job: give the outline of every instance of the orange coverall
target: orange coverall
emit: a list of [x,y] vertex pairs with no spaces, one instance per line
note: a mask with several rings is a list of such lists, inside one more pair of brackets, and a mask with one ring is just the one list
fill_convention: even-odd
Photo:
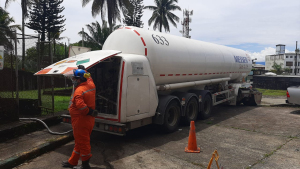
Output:
[[92,156],[91,151],[90,141],[90,137],[95,121],[95,117],[88,115],[89,108],[95,109],[95,102],[96,88],[91,78],[89,78],[87,82],[82,82],[76,87],[72,97],[71,104],[69,110],[71,117],[72,122],[73,132],[75,143],[74,149],[71,156],[68,161],[72,165],[76,166],[80,157],[82,161],[87,161]]

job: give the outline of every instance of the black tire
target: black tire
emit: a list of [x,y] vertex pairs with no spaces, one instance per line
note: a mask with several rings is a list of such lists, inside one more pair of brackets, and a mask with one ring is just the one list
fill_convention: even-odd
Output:
[[196,121],[197,119],[198,114],[199,110],[198,102],[196,98],[192,97],[186,105],[185,112],[185,116],[183,118],[185,124],[190,124],[191,121]]
[[210,95],[209,94],[205,95],[205,96],[202,103],[203,109],[204,110],[200,111],[199,115],[200,119],[206,119],[210,117],[211,116],[212,104],[212,100]]
[[179,103],[174,100],[168,104],[168,105],[165,111],[164,118],[164,122],[163,127],[166,133],[167,131],[168,133],[176,131],[178,127],[180,120],[180,115],[181,113]]

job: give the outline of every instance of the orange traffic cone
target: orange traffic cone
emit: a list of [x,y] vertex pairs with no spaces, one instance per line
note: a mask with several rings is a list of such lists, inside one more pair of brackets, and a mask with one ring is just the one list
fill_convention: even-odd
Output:
[[200,149],[201,148],[197,147],[196,135],[195,130],[195,126],[194,121],[191,121],[190,126],[189,138],[188,143],[188,147],[185,148],[185,152],[192,153],[200,153]]

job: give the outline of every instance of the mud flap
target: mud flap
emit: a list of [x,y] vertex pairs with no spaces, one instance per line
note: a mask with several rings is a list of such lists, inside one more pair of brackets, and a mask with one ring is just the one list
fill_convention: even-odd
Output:
[[257,91],[254,93],[253,92],[254,98],[254,100],[257,105],[260,105],[261,103],[262,97],[262,93],[261,93]]

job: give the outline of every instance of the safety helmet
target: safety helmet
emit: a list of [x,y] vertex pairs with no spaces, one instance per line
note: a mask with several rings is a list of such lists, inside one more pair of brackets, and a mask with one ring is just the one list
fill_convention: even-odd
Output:
[[73,76],[76,78],[80,78],[82,80],[86,80],[89,76],[89,72],[88,74],[85,70],[81,69],[77,69],[75,70],[74,68],[73,72]]

